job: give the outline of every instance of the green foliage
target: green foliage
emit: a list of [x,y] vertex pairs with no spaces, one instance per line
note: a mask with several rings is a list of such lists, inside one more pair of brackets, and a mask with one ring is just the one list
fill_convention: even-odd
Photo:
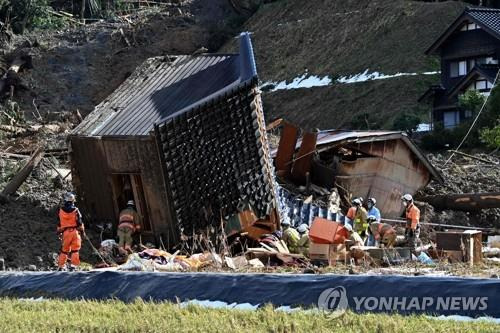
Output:
[[17,103],[11,100],[7,100],[4,105],[0,105],[0,124],[13,125],[23,123],[25,122],[24,114]]
[[490,129],[491,128],[486,128],[482,130],[481,129],[480,136],[481,140],[489,147],[495,149],[500,148],[500,120],[499,118],[498,125]]
[[[422,137],[422,147],[427,150],[455,149],[460,143],[465,136],[471,125],[471,120],[460,124],[456,127],[452,129],[446,129],[440,124],[435,125],[434,130],[430,133]],[[471,148],[481,146],[481,142],[477,131],[472,131],[467,140],[462,147],[465,148]]]
[[412,112],[401,112],[394,120],[391,129],[396,130],[406,131],[410,135],[414,133],[418,127],[418,126],[422,121],[420,117],[416,114]]
[[15,33],[23,33],[26,29],[43,28],[56,28],[61,27],[64,23],[63,19],[54,16],[49,13],[50,6],[48,0],[0,0],[0,19],[4,22],[9,22],[12,28]]
[[474,114],[478,112],[482,106],[485,100],[485,97],[475,90],[469,90],[464,93],[464,94],[459,96],[459,105],[462,109],[470,111]]
[[[469,121],[463,122],[458,126],[452,129],[444,129],[442,124],[435,125],[434,131],[422,138],[422,147],[428,150],[450,149],[457,147],[465,136],[467,132],[472,125],[473,120],[483,104],[485,97],[474,91],[468,91],[459,98],[459,104],[461,108],[472,111],[474,115]],[[496,140],[498,119],[500,119],[500,89],[497,85],[491,92],[488,102],[462,147],[465,148],[475,148],[483,146],[495,147]]]

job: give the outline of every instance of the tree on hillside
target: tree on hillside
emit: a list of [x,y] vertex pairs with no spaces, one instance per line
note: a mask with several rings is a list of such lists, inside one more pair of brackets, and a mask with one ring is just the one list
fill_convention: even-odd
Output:
[[394,120],[391,129],[396,130],[406,131],[410,136],[416,131],[420,123],[422,122],[420,117],[416,114],[413,112],[401,112]]

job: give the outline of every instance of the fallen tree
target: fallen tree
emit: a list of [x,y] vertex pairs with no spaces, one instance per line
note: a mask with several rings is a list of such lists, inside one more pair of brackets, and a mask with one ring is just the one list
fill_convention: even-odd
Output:
[[26,179],[31,173],[35,167],[39,164],[43,157],[44,151],[43,147],[39,147],[33,154],[30,158],[17,174],[8,182],[1,194],[4,198],[15,193],[19,187],[23,184]]
[[419,197],[418,200],[428,203],[438,210],[450,210],[473,211],[492,208],[500,208],[500,192],[491,192],[487,193],[472,193],[460,194],[438,195],[427,196]]

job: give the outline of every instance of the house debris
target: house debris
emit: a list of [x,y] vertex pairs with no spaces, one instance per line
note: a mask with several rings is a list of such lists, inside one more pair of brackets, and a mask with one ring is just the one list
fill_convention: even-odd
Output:
[[260,226],[250,230],[255,237],[276,230],[278,223],[275,201],[272,165],[268,148],[263,112],[253,52],[249,34],[244,32],[240,37],[240,54],[201,54],[193,56],[166,56],[149,59],[112,94],[97,107],[70,135],[73,184],[82,201],[82,207],[96,222],[116,224],[119,213],[128,200],[134,200],[143,224],[143,238],[157,243],[165,241],[167,249],[179,242],[183,235],[192,235],[201,230],[221,229],[221,222],[241,213],[239,207],[247,205],[252,211],[254,220],[244,222],[246,229],[258,222]]
[[[299,189],[302,194],[309,195],[313,193],[325,196],[330,196],[334,188],[338,188],[346,206],[350,194],[360,197],[377,197],[377,206],[386,218],[396,218],[401,216],[402,210],[400,199],[404,193],[414,193],[423,188],[433,179],[442,183],[443,178],[414,143],[403,132],[385,131],[341,131],[333,130],[314,133],[305,133],[300,141],[297,136],[298,130],[292,125],[285,122],[278,148],[272,152],[276,165],[277,175],[283,187]],[[325,204],[322,209],[328,209]]]

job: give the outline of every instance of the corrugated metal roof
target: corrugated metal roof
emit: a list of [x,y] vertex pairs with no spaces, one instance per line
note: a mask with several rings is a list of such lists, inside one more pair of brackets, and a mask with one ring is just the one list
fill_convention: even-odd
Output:
[[73,135],[94,136],[141,136],[148,135],[153,129],[155,123],[191,106],[223,90],[229,86],[240,83],[256,75],[255,64],[249,41],[249,33],[243,33],[240,38],[240,54],[206,54],[195,56],[159,57],[149,59],[143,64],[114,92],[94,109],[78,127],[73,131]]

